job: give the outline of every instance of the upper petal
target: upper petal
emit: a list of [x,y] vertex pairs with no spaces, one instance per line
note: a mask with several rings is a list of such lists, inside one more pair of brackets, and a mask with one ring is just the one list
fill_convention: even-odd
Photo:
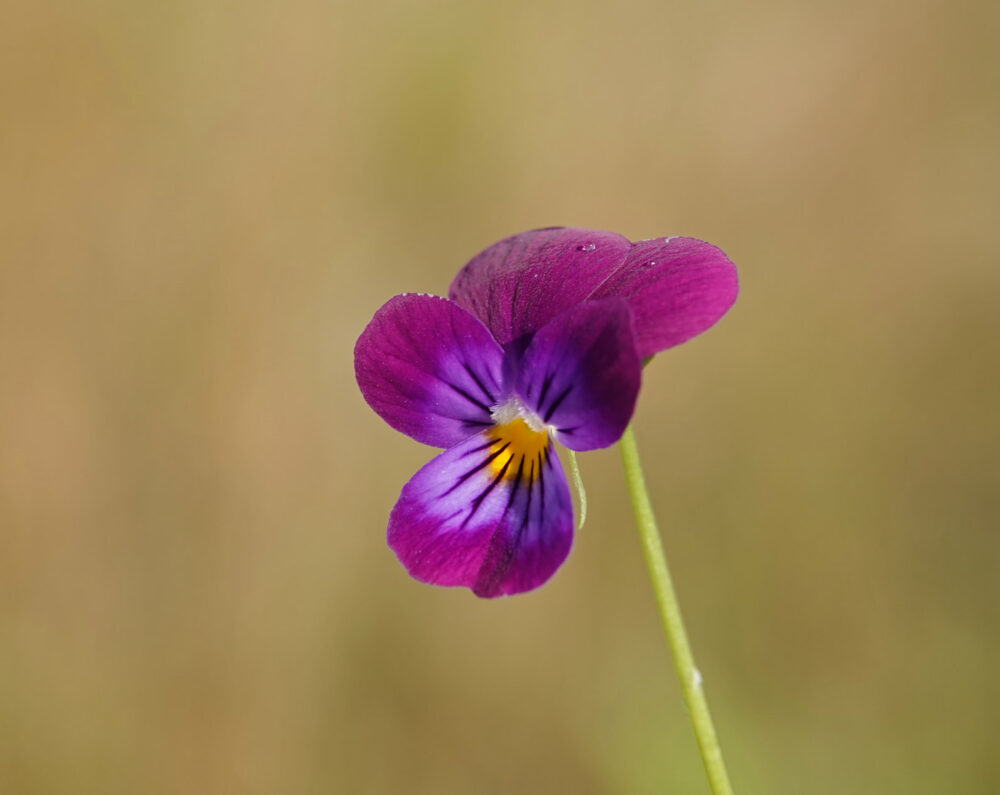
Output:
[[713,326],[735,302],[739,288],[736,267],[719,248],[692,238],[674,237],[641,241],[633,245],[622,267],[594,291],[592,298],[616,296],[626,299],[634,314],[637,343],[640,356],[644,358],[684,342]]
[[502,399],[502,350],[483,324],[464,309],[443,298],[425,295],[405,294],[391,299],[379,309],[360,337],[355,348],[355,368],[357,381],[368,404],[393,427],[419,441],[439,447],[449,447],[492,424],[490,409]]
[[641,360],[636,348],[631,311],[625,301],[619,298],[585,302],[566,311],[535,334],[521,359],[515,389],[525,403],[545,424],[556,428],[556,438],[572,450],[588,450],[610,446],[620,438],[632,416],[641,383]]
[[482,432],[435,457],[407,483],[389,518],[388,543],[413,577],[432,584],[469,587],[482,598],[529,591],[547,581],[567,557],[572,543],[573,529],[572,505],[566,478],[550,442],[523,450],[498,428]]
[[449,294],[452,299],[485,322],[499,343],[505,345],[540,328],[567,308],[584,300],[623,263],[631,245],[623,236],[610,232],[573,228],[549,228],[530,231],[507,238],[491,246],[472,259],[454,278]]

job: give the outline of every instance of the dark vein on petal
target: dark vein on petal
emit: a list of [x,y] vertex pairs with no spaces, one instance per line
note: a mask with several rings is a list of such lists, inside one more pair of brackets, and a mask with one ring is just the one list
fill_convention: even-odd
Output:
[[533,460],[531,464],[531,471],[529,475],[529,483],[526,502],[524,511],[514,542],[515,548],[519,545],[525,530],[530,520],[531,505],[534,488],[535,467],[536,461]]
[[531,461],[531,470],[529,476],[529,484],[528,495],[525,510],[525,516],[522,525],[526,524],[530,517],[530,513],[532,496],[534,491],[536,475],[536,469],[537,459]]
[[490,410],[489,406],[488,406],[475,398],[463,389],[447,381],[444,381],[447,385],[457,393],[481,409],[488,414]]
[[461,458],[464,458],[491,447],[496,444],[500,443],[503,440],[497,439],[491,439],[491,440],[462,454]]
[[463,363],[464,368],[469,375],[475,382],[476,384],[490,403],[491,405],[496,403],[496,399],[493,395],[487,388],[478,376],[467,363]]
[[[544,471],[543,467],[544,461],[540,460],[538,471],[539,497],[540,501],[540,521],[544,521],[545,503],[545,492]],[[540,459],[544,454],[539,454]]]
[[464,529],[466,525],[475,514],[486,498],[503,478],[513,459],[513,454],[507,460],[501,469],[486,488],[472,501],[472,509],[461,524],[460,529]]
[[570,384],[564,389],[562,393],[558,395],[552,403],[544,416],[544,420],[547,424],[551,420],[552,416],[567,397],[574,390],[574,385]]
[[540,408],[544,404],[545,398],[551,386],[554,379],[554,373],[548,373],[543,381],[542,389],[538,399],[537,404]]
[[513,483],[507,505],[504,512],[505,516],[513,503],[519,487],[521,483],[524,468],[525,456],[526,455],[522,454],[517,471],[513,479]]
[[[470,477],[477,472],[483,469],[504,452],[509,445],[509,441],[488,457],[481,463],[458,478],[454,485],[440,496],[445,497],[461,485]],[[509,458],[502,471],[505,471],[510,462]]]

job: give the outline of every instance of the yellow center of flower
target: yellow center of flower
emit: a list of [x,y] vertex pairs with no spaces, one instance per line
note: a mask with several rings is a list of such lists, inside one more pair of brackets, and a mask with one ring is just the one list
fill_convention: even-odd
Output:
[[537,477],[546,456],[549,444],[548,432],[544,430],[536,431],[522,418],[518,417],[506,423],[493,426],[488,432],[494,441],[491,449],[496,455],[489,464],[495,476],[502,475],[507,480],[521,477],[533,479]]

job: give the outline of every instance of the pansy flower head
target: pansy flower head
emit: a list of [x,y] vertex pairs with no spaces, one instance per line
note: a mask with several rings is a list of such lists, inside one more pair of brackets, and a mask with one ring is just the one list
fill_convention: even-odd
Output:
[[413,577],[432,584],[470,587],[478,596],[492,597],[532,590],[549,579],[569,554],[574,530],[572,499],[554,442],[578,452],[606,447],[618,441],[631,419],[639,391],[643,359],[689,339],[714,325],[735,301],[738,289],[735,267],[720,249],[692,238],[663,238],[633,243],[611,232],[553,227],[506,238],[477,255],[455,277],[447,299],[423,294],[399,294],[379,309],[354,348],[357,381],[368,404],[394,428],[425,444],[445,448],[407,483],[389,518],[388,543]]

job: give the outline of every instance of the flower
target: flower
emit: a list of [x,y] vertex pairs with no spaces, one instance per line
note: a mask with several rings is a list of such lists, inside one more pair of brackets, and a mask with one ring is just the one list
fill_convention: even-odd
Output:
[[735,301],[738,289],[736,269],[720,249],[692,238],[661,238],[633,243],[613,232],[551,227],[505,238],[473,258],[454,278],[448,299],[422,294],[398,294],[378,310],[354,348],[356,379],[367,402],[389,425],[419,441],[444,449],[407,483],[389,518],[388,543],[413,577],[432,584],[468,587],[483,598],[529,591],[548,581],[568,555],[573,539],[573,511],[569,488],[552,441],[578,452],[606,447],[618,441],[631,419],[640,387],[643,359],[685,341],[714,325]]

